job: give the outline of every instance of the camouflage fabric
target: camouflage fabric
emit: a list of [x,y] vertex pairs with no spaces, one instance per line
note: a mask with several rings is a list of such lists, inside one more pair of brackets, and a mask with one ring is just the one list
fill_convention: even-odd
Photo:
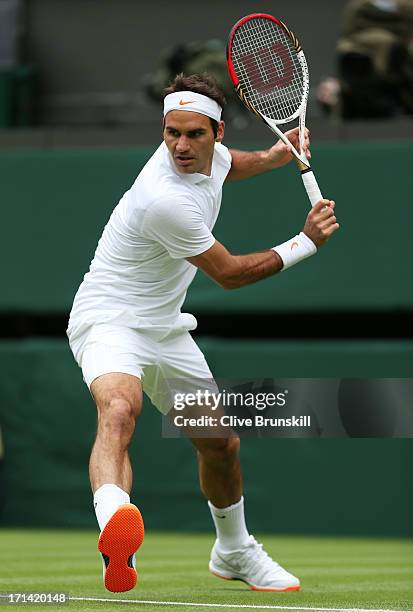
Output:
[[168,49],[162,54],[158,70],[154,74],[147,78],[147,93],[154,99],[161,99],[163,89],[168,86],[171,81],[178,73],[193,74],[206,72],[214,77],[217,81],[227,98],[234,97],[234,91],[227,72],[225,44],[221,41],[216,39],[212,39],[206,42],[196,41],[178,45]]
[[337,49],[337,60],[339,77],[341,82],[341,109],[343,116],[389,116],[399,111],[413,113],[413,0],[351,0],[345,10],[343,20],[343,33],[338,42]]
[[370,28],[374,28],[383,29],[406,41],[412,37],[413,27],[413,2],[410,0],[351,0],[346,7],[343,16],[342,34],[346,37]]

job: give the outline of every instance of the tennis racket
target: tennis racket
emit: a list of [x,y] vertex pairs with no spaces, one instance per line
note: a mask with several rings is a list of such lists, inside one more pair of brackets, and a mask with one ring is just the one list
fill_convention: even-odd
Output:
[[[292,147],[292,152],[300,170],[304,185],[312,206],[322,198],[320,190],[303,149],[305,133],[305,120],[309,86],[309,75],[305,57],[298,40],[285,24],[271,15],[256,12],[240,19],[231,30],[227,47],[227,62],[230,77],[242,102],[246,108],[263,120],[270,129],[286,144]],[[279,127],[298,119],[299,123],[299,152],[291,143]]]

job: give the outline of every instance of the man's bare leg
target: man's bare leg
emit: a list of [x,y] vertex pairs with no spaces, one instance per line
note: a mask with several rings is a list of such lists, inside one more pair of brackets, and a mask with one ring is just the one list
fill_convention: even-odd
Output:
[[96,438],[90,460],[90,477],[96,514],[101,530],[98,547],[104,561],[104,584],[109,591],[116,592],[128,591],[136,585],[137,575],[134,565],[134,554],[143,541],[144,529],[142,518],[138,508],[130,503],[129,495],[132,485],[132,471],[128,453],[128,449],[142,405],[142,390],[140,380],[134,376],[118,373],[111,373],[98,378],[91,384],[91,391],[96,403],[98,412],[98,425]]
[[242,476],[239,455],[240,441],[238,436],[218,439],[202,438],[191,439],[197,450],[200,486],[203,493],[208,500],[215,506],[219,508],[224,508],[239,502],[242,496]]
[[89,469],[91,485],[93,493],[103,485],[109,483],[116,485],[129,494],[132,486],[132,472],[128,453],[128,449],[134,430],[136,422],[142,408],[142,387],[139,379],[131,375],[119,373],[111,373],[99,377],[91,384],[91,391],[98,410],[98,425],[96,438],[91,455]]
[[218,439],[193,439],[192,441],[198,452],[199,472],[201,489],[209,501],[209,505],[216,530],[217,538],[212,550],[209,568],[212,573],[220,578],[241,580],[247,583],[254,590],[275,591],[297,591],[300,587],[300,581],[275,562],[271,558],[248,532],[245,524],[241,470],[239,456],[240,441],[237,437]]
[[203,493],[207,499],[216,530],[218,540],[222,549],[229,550],[236,550],[241,548],[249,542],[249,534],[246,527],[244,513],[244,504],[242,494],[242,476],[239,456],[240,440],[234,433],[234,436],[219,439],[205,438],[196,438],[191,440],[197,450],[200,486]]

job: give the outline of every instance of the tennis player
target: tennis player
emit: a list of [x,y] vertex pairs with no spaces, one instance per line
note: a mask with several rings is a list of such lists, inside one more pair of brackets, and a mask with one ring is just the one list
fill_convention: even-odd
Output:
[[[289,148],[280,141],[267,150],[251,152],[227,149],[221,142],[225,134],[221,113],[226,100],[214,80],[206,75],[178,75],[165,93],[163,141],[114,210],[98,244],[93,261],[75,297],[68,328],[70,345],[97,406],[98,424],[96,440],[90,457],[90,477],[97,519],[101,532],[98,546],[104,562],[104,584],[112,592],[128,591],[136,585],[135,554],[143,539],[143,522],[138,508],[129,502],[133,476],[127,451],[141,410],[143,390],[163,415],[171,409],[173,400],[165,390],[169,379],[210,380],[212,376],[204,356],[188,332],[196,326],[195,317],[180,313],[187,290],[199,268],[225,289],[236,289],[287,269],[314,254],[338,228],[332,200],[322,200],[308,213],[301,232],[284,243],[260,252],[236,256],[214,238],[212,231],[220,210],[223,183],[227,180],[240,180],[279,168],[293,159]],[[210,571],[221,578],[242,580],[255,590],[282,591],[299,590],[299,580],[274,561],[248,531],[245,520],[238,436],[225,438],[196,438],[192,440],[198,455],[201,490],[207,499],[217,537],[211,553]],[[290,142],[298,147],[298,128],[287,133]],[[305,151],[310,158],[308,130],[305,139]]]

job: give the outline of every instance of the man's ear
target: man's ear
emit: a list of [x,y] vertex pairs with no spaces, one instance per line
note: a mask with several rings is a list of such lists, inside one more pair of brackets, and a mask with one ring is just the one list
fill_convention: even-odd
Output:
[[224,121],[220,121],[218,125],[217,136],[215,139],[216,142],[220,142],[223,140],[225,129],[225,123]]

